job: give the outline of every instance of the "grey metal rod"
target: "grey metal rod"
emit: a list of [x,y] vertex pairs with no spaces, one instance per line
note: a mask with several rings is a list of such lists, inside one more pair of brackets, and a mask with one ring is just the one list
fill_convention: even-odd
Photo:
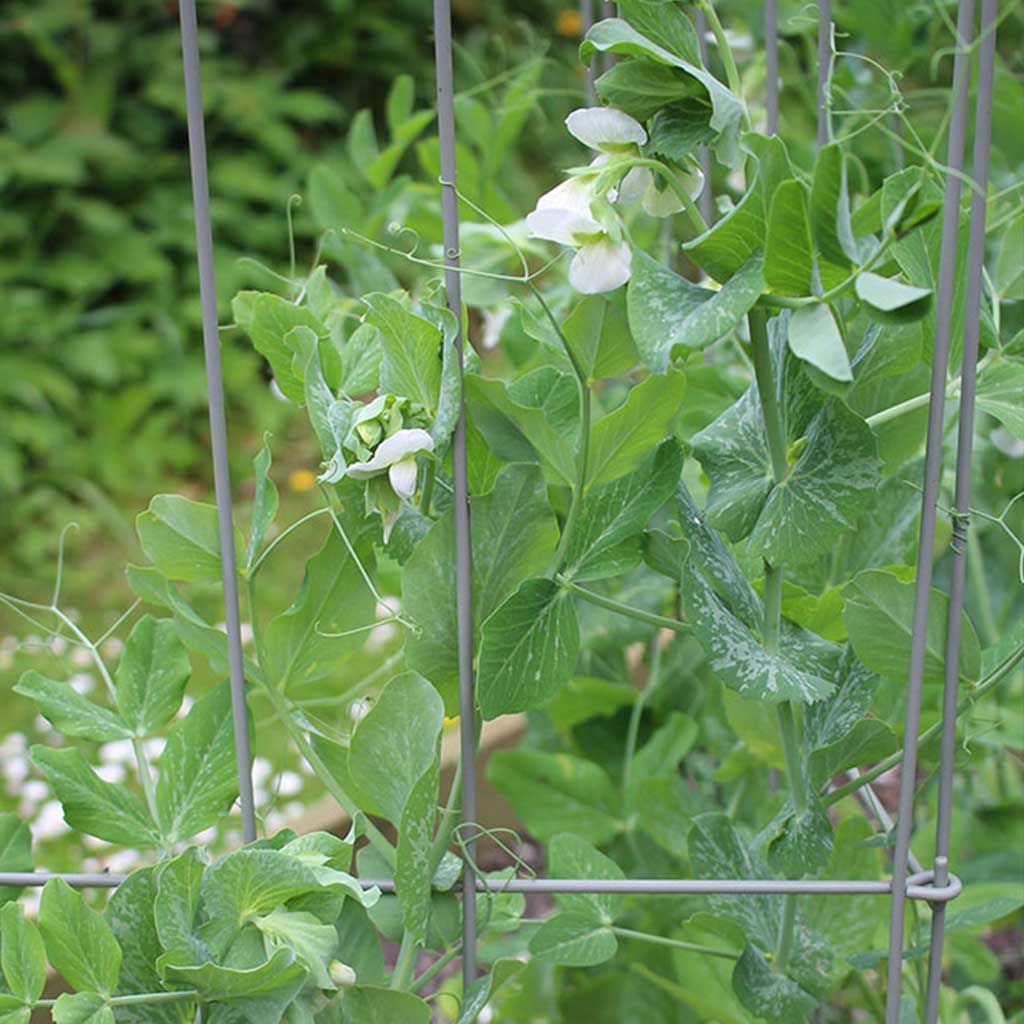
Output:
[[766,72],[765,93],[766,115],[766,133],[774,136],[778,130],[779,108],[779,69],[777,7],[777,0],[765,0],[765,56]]
[[[888,833],[894,828],[894,821],[878,797],[871,785],[866,783],[858,791],[859,797],[884,830]],[[912,851],[908,851],[907,862],[916,874],[924,871],[923,867]],[[849,778],[856,779],[860,777],[860,769],[853,768],[848,771]]]
[[[960,656],[973,447],[977,371],[984,258],[996,42],[997,0],[982,0],[976,96],[974,147],[972,165],[974,184],[970,216],[958,433],[950,591],[945,658],[940,767],[934,869],[936,884],[943,885],[948,878]],[[925,1024],[935,1024],[938,1018],[944,939],[945,910],[942,904],[933,907],[925,1015]]]
[[[588,106],[594,104],[596,100],[595,73],[593,61],[589,61],[585,67],[584,88],[585,101]],[[585,38],[593,24],[593,0],[580,0],[579,7],[581,30],[581,35]]]
[[961,44],[955,56],[952,92],[952,109],[947,146],[947,174],[945,187],[939,281],[936,302],[935,326],[921,514],[916,567],[915,597],[904,729],[904,754],[901,773],[894,858],[887,969],[886,1024],[899,1024],[905,915],[905,883],[913,817],[921,701],[939,481],[941,473],[945,392],[951,334],[961,187],[959,172],[963,171],[964,145],[968,99],[969,55],[965,49],[970,40],[974,16],[974,0],[959,0],[957,31]]
[[214,273],[205,134],[202,101],[195,0],[179,0],[190,162],[199,277],[213,467],[221,553],[223,593],[236,760],[243,839],[247,843],[257,838],[251,772],[251,758],[236,573],[231,491]]
[[[706,224],[711,225],[714,217],[714,201],[712,185],[712,168],[713,160],[712,153],[709,147],[702,144],[698,149],[698,157],[705,181],[704,188],[699,198],[699,209]],[[709,29],[706,15],[701,8],[697,8],[695,14],[695,25],[701,62],[706,68],[708,61],[708,49],[707,36]]]
[[818,103],[817,144],[822,147],[831,141],[831,120],[829,83],[832,47],[832,0],[819,0],[818,44],[817,49],[817,99]]
[[[460,383],[460,411],[452,445],[453,493],[456,569],[457,650],[459,682],[461,793],[461,820],[463,824],[476,822],[476,732],[473,663],[472,580],[464,388],[464,346],[459,255],[458,199],[456,189],[456,165],[452,39],[450,0],[434,0],[435,64],[441,175],[441,194],[445,264],[445,287],[448,306],[457,322],[456,338]],[[476,930],[474,844],[471,839],[466,842],[466,856],[463,875],[463,985],[468,987],[476,976]]]
[[[733,895],[888,895],[892,890],[892,882],[873,880],[761,880],[739,879],[563,879],[517,878],[509,880],[478,878],[474,880],[474,892],[556,894],[583,893]],[[129,876],[122,874],[36,873],[0,873],[0,886],[41,886],[51,879],[60,878],[72,886],[83,888],[116,888]],[[961,881],[951,873],[945,886],[936,887],[932,885],[933,872],[925,871],[906,879],[906,893],[909,898],[932,902],[953,900],[961,891]],[[386,893],[395,892],[394,879],[356,879],[363,889],[377,888]],[[456,891],[463,891],[464,886],[456,885]]]

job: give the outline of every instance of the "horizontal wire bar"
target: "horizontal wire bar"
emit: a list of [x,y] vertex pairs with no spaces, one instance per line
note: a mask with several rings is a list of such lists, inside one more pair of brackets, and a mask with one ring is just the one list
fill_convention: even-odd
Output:
[[[893,889],[890,881],[849,879],[843,880],[691,879],[488,879],[476,878],[476,892],[554,894],[586,893],[700,895],[889,895]],[[99,873],[89,874],[37,872],[33,873],[0,873],[0,886],[38,886],[58,877],[74,887],[115,888],[126,879],[127,875]],[[960,892],[962,887],[959,879],[951,873],[949,885],[939,888],[931,886],[933,872],[929,870],[910,875],[907,880],[907,897],[936,903],[952,901]],[[395,892],[394,879],[357,879],[364,889],[377,888],[386,893]]]

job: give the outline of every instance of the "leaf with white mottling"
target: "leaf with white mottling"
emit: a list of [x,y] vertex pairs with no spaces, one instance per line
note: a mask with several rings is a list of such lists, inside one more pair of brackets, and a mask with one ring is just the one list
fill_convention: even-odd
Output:
[[46,956],[42,938],[36,925],[25,917],[24,909],[17,903],[12,902],[5,905],[0,912],[0,936],[2,943],[0,954],[4,980],[12,993],[25,1003],[33,1003],[41,997],[46,981]]
[[41,899],[38,922],[50,963],[73,988],[111,994],[117,984],[122,954],[118,943],[109,926],[99,914],[86,904],[82,896],[61,879],[51,879],[44,887]]
[[1003,357],[985,367],[979,375],[977,383],[977,405],[981,410],[997,419],[1009,431],[1018,438],[1024,438],[1024,360]]
[[42,716],[64,735],[100,742],[106,742],[130,737],[132,733],[128,725],[119,715],[79,694],[66,682],[59,682],[48,678],[33,670],[24,673],[19,681],[13,688],[14,692],[34,700]]
[[178,712],[191,669],[186,652],[171,620],[156,620],[146,614],[132,628],[116,672],[117,700],[121,714],[139,736],[149,735],[164,726]]
[[748,943],[734,970],[733,977],[734,991],[746,1009],[769,1024],[793,1024],[798,1021],[808,1020],[818,1005],[819,1000],[803,989],[797,982],[774,971],[760,950]]
[[[440,776],[439,753],[440,736],[438,731],[435,735],[435,756],[417,781],[413,784],[405,801],[399,821],[395,876],[395,892],[401,907],[404,927],[420,945],[426,944],[432,904],[432,858]],[[439,705],[441,700],[431,691]]]
[[814,264],[814,256],[806,193],[802,184],[792,178],[778,184],[770,203],[764,257],[764,275],[766,283],[777,294],[792,296],[807,296],[812,293]]

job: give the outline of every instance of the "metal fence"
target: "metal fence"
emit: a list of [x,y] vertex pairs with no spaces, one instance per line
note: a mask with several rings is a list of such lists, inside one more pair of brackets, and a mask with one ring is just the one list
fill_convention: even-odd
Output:
[[[887,831],[896,825],[891,880],[526,879],[490,881],[475,876],[471,842],[467,846],[462,884],[464,985],[477,976],[475,896],[478,892],[779,895],[890,895],[886,1024],[900,1024],[905,911],[907,899],[927,902],[932,915],[924,1021],[937,1022],[946,907],[963,889],[949,862],[961,620],[963,602],[981,300],[998,0],[981,0],[980,27],[975,38],[975,0],[959,0],[942,219],[942,246],[936,302],[933,355],[899,801],[895,824],[867,784],[861,788],[867,808]],[[222,557],[222,574],[243,841],[256,839],[247,711],[232,526],[232,508],[217,315],[195,0],[179,0],[189,145],[215,489]],[[953,300],[962,187],[966,180],[973,191],[970,214],[948,622],[941,727],[941,746],[935,850],[931,868],[924,868],[910,852],[928,613],[942,456],[946,384],[953,320]],[[452,446],[454,498],[459,680],[462,822],[469,825],[476,820],[475,706],[472,652],[470,537],[464,402]],[[460,329],[455,340],[461,376],[463,356],[450,0],[433,0],[446,295]],[[830,0],[818,0],[818,145],[831,138],[829,83],[833,27]],[[765,0],[766,115],[769,134],[778,130],[779,92],[776,0]],[[0,885],[37,886],[56,876],[77,887],[115,888],[125,879],[121,874],[0,873]],[[965,145],[973,55],[976,59],[974,147],[970,178],[965,173]],[[593,0],[580,0],[581,24],[587,28],[593,21]],[[698,8],[696,19],[703,56],[708,23]],[[392,879],[364,879],[362,884],[394,892]],[[593,98],[593,72],[587,71],[586,95]],[[710,187],[702,198],[710,215]]]

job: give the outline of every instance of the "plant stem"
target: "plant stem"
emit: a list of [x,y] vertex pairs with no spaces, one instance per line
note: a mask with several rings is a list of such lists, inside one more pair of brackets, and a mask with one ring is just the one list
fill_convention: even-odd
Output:
[[781,482],[788,471],[784,426],[773,374],[770,346],[767,330],[767,316],[764,310],[755,307],[747,314],[756,383],[762,409],[773,474],[776,483]]
[[[710,0],[700,0],[697,6],[705,15],[718,47],[729,87],[736,97],[742,101],[742,91],[740,78],[734,58],[723,27]],[[744,120],[749,125],[749,114],[744,106]]]
[[880,411],[866,418],[867,425],[873,428],[883,425],[905,414],[928,405],[930,398],[930,393],[924,393],[910,398]]
[[778,974],[786,975],[792,951],[795,928],[797,898],[795,894],[788,894],[785,898],[783,906],[783,918],[776,950],[774,967]]
[[424,474],[424,479],[419,506],[420,511],[424,516],[429,516],[436,473],[436,461],[432,459],[427,462]]
[[637,744],[640,721],[646,704],[657,688],[660,682],[661,658],[662,653],[659,633],[655,633],[651,641],[651,661],[647,679],[644,686],[634,701],[628,726],[623,762],[622,781],[622,802],[625,809],[625,819],[629,820],[634,805],[631,790],[633,763]]
[[443,970],[448,964],[461,953],[461,942],[457,942],[446,950],[410,984],[410,992],[418,992]]
[[[180,1002],[198,999],[199,993],[192,990],[183,990],[181,991],[167,991],[109,996],[105,998],[105,1004],[113,1006],[128,1006],[133,1005]],[[53,1008],[56,1004],[58,999],[41,999],[32,1004],[36,1008]]]
[[416,943],[410,931],[406,930],[403,934],[396,962],[389,987],[398,990],[406,990],[412,982],[412,978],[418,951]]
[[687,634],[692,630],[688,623],[652,613],[622,603],[579,586],[561,575],[556,575],[556,581],[562,586],[581,599],[602,608],[656,627],[669,629],[678,633]]
[[310,520],[329,513],[329,508],[321,507],[308,513],[292,523],[271,540],[267,546],[256,559],[253,564],[247,571],[246,575],[253,577],[273,550],[289,535]]
[[739,960],[739,954],[729,951],[669,938],[658,935],[615,926],[611,926],[611,931],[618,936],[695,953],[732,960]]
[[[990,690],[1010,674],[1024,658],[1024,644],[1009,655],[982,680],[977,684],[971,693],[960,701],[957,706],[957,717],[968,710]],[[857,777],[821,797],[823,805],[828,807],[873,781],[881,775],[901,763],[903,754],[900,749],[871,768],[864,771]],[[920,749],[940,733],[942,725],[941,719],[919,734],[918,743]]]

